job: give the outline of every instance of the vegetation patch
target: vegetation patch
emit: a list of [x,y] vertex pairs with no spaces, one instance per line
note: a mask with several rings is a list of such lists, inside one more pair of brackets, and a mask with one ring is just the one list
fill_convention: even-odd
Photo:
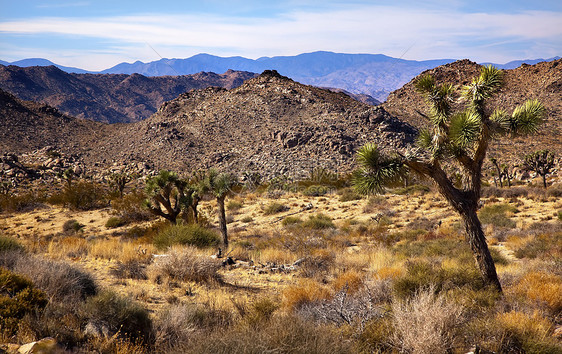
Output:
[[203,227],[197,224],[177,224],[175,225],[171,225],[158,233],[154,239],[154,244],[157,248],[162,250],[174,245],[189,245],[201,248],[218,246],[220,239],[218,234],[212,230]]

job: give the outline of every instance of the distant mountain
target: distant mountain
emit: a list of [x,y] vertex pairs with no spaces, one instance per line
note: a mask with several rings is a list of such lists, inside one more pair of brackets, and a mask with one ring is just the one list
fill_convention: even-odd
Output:
[[532,65],[542,62],[547,62],[554,61],[560,59],[560,58],[561,57],[558,56],[547,59],[531,59],[521,60],[511,61],[507,63],[503,64],[487,63],[481,63],[481,65],[484,65],[491,64],[501,69],[514,69],[519,67],[523,64]]
[[12,65],[21,67],[42,66],[54,66],[68,73],[93,73],[89,71],[78,68],[72,67],[68,67],[56,64],[46,59],[38,58],[28,58],[30,59],[25,59],[17,61],[11,62],[0,61],[0,64],[5,66]]
[[384,101],[388,93],[400,87],[422,71],[453,61],[448,59],[423,61],[418,61],[398,59],[379,54],[346,54],[321,51],[291,56],[263,57],[255,60],[239,57],[220,57],[207,54],[199,54],[186,59],[163,59],[148,63],[136,62],[131,64],[123,63],[101,72],[104,73],[139,73],[147,76],[178,75],[190,74],[202,71],[223,72],[229,69],[256,72],[261,72],[265,70],[274,70],[301,83],[324,87],[332,87],[342,89],[354,94],[367,94],[380,101]]
[[[147,63],[139,61],[132,63],[122,63],[100,72],[110,74],[131,74],[135,73],[150,77],[155,76],[164,76],[191,75],[202,71],[220,73],[230,70],[245,71],[257,73],[267,70],[274,70],[301,83],[322,87],[331,87],[341,89],[354,94],[367,94],[379,101],[385,101],[389,93],[401,87],[421,72],[455,61],[451,59],[444,59],[420,61],[399,59],[379,54],[348,54],[320,51],[292,56],[263,57],[255,60],[238,56],[234,57],[220,57],[208,54],[200,54],[184,59],[163,59]],[[504,69],[513,69],[524,63],[533,64],[543,61],[551,61],[557,58],[513,61],[505,64],[493,64]],[[41,65],[52,65],[52,63],[43,59],[25,59],[27,60],[12,63],[20,66]],[[63,70],[72,73],[86,73],[80,69],[57,66]]]
[[20,67],[12,66],[0,66],[0,87],[22,99],[45,103],[57,108],[63,112],[78,117],[108,123],[122,123],[139,121],[147,118],[155,112],[163,102],[170,100],[187,91],[212,86],[231,88],[241,85],[243,81],[258,75],[253,73],[228,71],[223,74],[207,73],[200,73],[191,75],[156,77],[148,77],[138,74],[73,74],[67,73],[54,66],[42,66]]

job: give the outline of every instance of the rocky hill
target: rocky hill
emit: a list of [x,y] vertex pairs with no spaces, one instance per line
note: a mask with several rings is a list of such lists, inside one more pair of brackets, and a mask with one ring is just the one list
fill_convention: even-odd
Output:
[[107,157],[121,163],[128,161],[146,161],[158,168],[171,168],[179,170],[194,170],[200,168],[216,167],[240,172],[255,171],[265,175],[282,174],[297,175],[320,166],[336,171],[349,171],[354,163],[354,154],[357,148],[369,141],[374,141],[390,149],[399,148],[412,141],[414,130],[409,126],[392,117],[383,109],[363,104],[344,94],[300,84],[273,71],[268,71],[234,89],[210,88],[192,91],[164,104],[155,115],[145,121],[121,126],[113,136],[106,140],[100,151],[107,151]]
[[53,66],[32,67],[0,66],[0,88],[11,93],[24,100],[31,100],[44,103],[57,108],[64,113],[77,117],[108,123],[126,123],[144,120],[154,113],[163,102],[170,100],[187,91],[212,86],[231,88],[241,85],[243,81],[256,76],[256,74],[229,70],[223,74],[219,74],[203,72],[191,75],[155,77],[148,77],[138,74],[127,75],[123,74],[69,74]]
[[58,109],[47,105],[28,101],[23,101],[0,89],[0,126],[4,127],[0,131],[0,154],[7,153],[21,153],[49,146],[55,146],[68,151],[81,151],[94,145],[108,133],[107,125],[83,119],[79,119],[62,114]]
[[[518,68],[510,70],[504,70],[505,85],[491,102],[490,109],[503,108],[510,114],[514,107],[530,99],[537,99],[543,103],[548,111],[545,123],[541,127],[540,132],[535,136],[524,138],[506,139],[498,141],[493,145],[490,154],[498,156],[506,156],[515,161],[525,154],[540,149],[550,149],[562,156],[562,59],[549,62],[543,62],[533,65],[524,64]],[[426,112],[426,105],[422,97],[416,92],[413,84],[417,78],[415,78],[406,85],[390,94],[387,100],[382,106],[392,115],[419,128],[425,126],[425,120],[417,111]],[[426,71],[420,75],[431,73],[439,83],[449,82],[459,86],[467,84],[479,73],[481,66],[468,60],[462,60]]]

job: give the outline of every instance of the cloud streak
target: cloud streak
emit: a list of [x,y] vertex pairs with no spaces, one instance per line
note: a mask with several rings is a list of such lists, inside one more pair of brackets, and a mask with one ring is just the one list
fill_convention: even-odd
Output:
[[162,55],[182,57],[193,55],[201,50],[220,55],[241,55],[254,58],[265,55],[290,55],[317,50],[326,50],[355,53],[382,53],[394,56],[402,54],[412,43],[417,43],[405,58],[417,59],[470,57],[475,60],[510,60],[525,53],[523,48],[514,53],[511,43],[539,42],[546,43],[546,52],[538,55],[559,55],[562,47],[562,12],[532,11],[510,14],[462,13],[454,10],[438,11],[362,5],[349,9],[340,7],[319,12],[300,10],[281,14],[274,18],[236,17],[209,15],[173,15],[165,14],[88,18],[59,18],[49,17],[30,20],[24,19],[0,22],[0,32],[5,35],[62,36],[97,38],[112,41],[112,45],[143,46],[148,43],[157,48],[164,48]]

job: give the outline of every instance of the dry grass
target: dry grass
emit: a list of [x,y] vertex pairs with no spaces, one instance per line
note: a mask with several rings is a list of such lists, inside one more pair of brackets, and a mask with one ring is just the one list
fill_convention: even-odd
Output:
[[460,317],[463,311],[460,305],[447,301],[443,295],[435,296],[435,289],[430,287],[419,291],[410,299],[404,302],[396,300],[392,303],[393,318],[395,333],[393,340],[395,345],[405,351],[415,353],[446,353],[452,350],[454,343],[455,331],[462,321]]
[[184,281],[204,282],[219,281],[221,277],[218,272],[221,266],[221,261],[211,258],[207,255],[203,254],[194,247],[190,246],[172,248],[167,254],[160,257],[148,268],[149,277],[156,283],[160,283],[165,279],[176,281]]
[[527,298],[546,305],[554,314],[562,312],[562,277],[552,274],[539,271],[526,274],[519,282],[515,288],[515,291],[519,294]]
[[289,286],[283,291],[282,298],[283,305],[286,309],[295,310],[308,303],[311,303],[317,301],[329,299],[331,295],[330,291],[324,286],[313,280],[301,280],[298,284]]

